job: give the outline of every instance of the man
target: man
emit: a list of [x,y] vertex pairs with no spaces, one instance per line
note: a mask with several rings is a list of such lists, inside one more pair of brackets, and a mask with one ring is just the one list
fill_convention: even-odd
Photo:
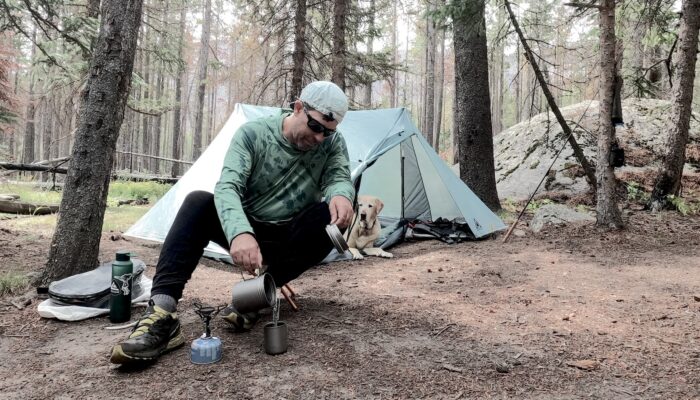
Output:
[[[355,193],[350,178],[348,154],[344,138],[335,131],[348,109],[348,101],[342,90],[332,82],[318,81],[310,84],[303,89],[299,99],[292,104],[292,110],[283,110],[281,114],[248,122],[240,127],[231,142],[220,177],[213,194],[201,191],[193,192],[185,199],[165,240],[156,269],[149,307],[128,338],[112,348],[111,362],[119,364],[141,361],[154,360],[162,354],[184,344],[176,309],[177,303],[208,242],[213,241],[229,250],[234,263],[250,273],[265,265],[279,288],[325,258],[333,246],[325,231],[325,226],[331,222],[343,228],[348,226],[353,215],[352,203]],[[250,330],[257,319],[257,314],[242,315],[229,305],[220,315],[238,331]]]

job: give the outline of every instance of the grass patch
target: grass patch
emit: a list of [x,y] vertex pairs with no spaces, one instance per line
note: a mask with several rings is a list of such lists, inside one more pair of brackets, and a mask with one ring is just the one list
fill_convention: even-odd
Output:
[[[170,189],[172,185],[149,182],[113,181],[110,186],[102,231],[125,231],[142,216],[147,212],[150,207]],[[0,193],[20,195],[19,201],[37,204],[60,204],[62,193],[42,188],[36,183],[1,183],[0,188]],[[31,216],[16,216],[12,215],[10,219],[3,220],[3,225],[12,228],[48,235],[52,235],[57,222],[57,215]],[[144,199],[149,199],[149,206],[123,206],[117,207],[119,200]]]
[[172,185],[153,182],[135,182],[119,180],[111,182],[108,197],[108,206],[116,206],[119,200],[144,199],[148,199],[151,204],[155,203],[160,198],[172,187]]
[[61,192],[53,191],[43,188],[37,187],[37,185],[32,183],[15,183],[11,184],[5,183],[0,183],[0,194],[15,194],[20,196],[19,201],[29,203],[47,205],[58,205],[61,200]]
[[29,277],[25,274],[14,272],[9,272],[7,273],[0,274],[0,297],[7,295],[13,295],[17,294],[22,293],[26,290],[29,284]]
[[150,206],[122,206],[120,207],[108,207],[106,210],[102,231],[117,231],[124,232],[140,218],[150,209]]

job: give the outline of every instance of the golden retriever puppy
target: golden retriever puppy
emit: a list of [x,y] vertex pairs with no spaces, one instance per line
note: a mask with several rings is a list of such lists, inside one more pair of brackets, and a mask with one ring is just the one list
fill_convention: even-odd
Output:
[[392,258],[393,255],[379,248],[374,248],[374,241],[379,237],[381,230],[381,224],[379,223],[378,216],[384,205],[381,200],[372,196],[362,195],[358,197],[358,211],[353,218],[352,229],[346,235],[346,240],[354,260],[360,260],[364,258],[361,252],[369,256],[375,256],[387,258]]

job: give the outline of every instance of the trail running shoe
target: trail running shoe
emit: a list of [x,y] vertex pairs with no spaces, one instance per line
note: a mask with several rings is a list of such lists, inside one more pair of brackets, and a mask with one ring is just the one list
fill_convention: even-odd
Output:
[[176,313],[170,313],[157,306],[151,301],[145,313],[133,330],[129,338],[113,347],[110,362],[117,364],[134,363],[134,362],[155,360],[161,355],[183,345],[185,340],[181,332],[179,320]]
[[251,330],[260,317],[258,312],[254,312],[243,314],[239,313],[231,304],[222,310],[220,314],[222,318],[232,326],[235,332],[245,332]]

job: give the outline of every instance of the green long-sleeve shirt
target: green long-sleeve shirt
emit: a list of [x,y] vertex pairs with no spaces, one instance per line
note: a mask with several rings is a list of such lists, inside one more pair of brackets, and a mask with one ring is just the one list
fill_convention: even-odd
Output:
[[353,201],[355,193],[350,177],[348,152],[344,138],[338,133],[315,148],[306,152],[298,150],[289,144],[282,134],[282,121],[291,113],[287,109],[279,115],[259,119],[243,124],[234,135],[225,158],[220,178],[215,187],[215,205],[229,244],[238,235],[245,232],[254,233],[248,218],[271,223],[281,223],[289,221],[299,212],[310,204],[339,195]]

